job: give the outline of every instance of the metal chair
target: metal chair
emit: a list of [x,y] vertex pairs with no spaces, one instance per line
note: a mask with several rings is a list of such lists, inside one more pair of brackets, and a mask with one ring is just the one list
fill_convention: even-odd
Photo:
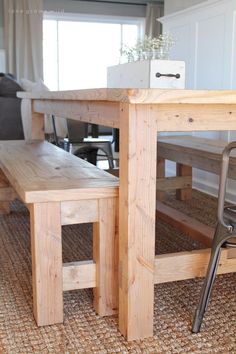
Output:
[[236,206],[224,207],[226,186],[229,164],[229,157],[232,149],[236,149],[236,142],[232,142],[226,146],[223,152],[218,199],[218,221],[215,232],[212,246],[210,259],[204,283],[201,292],[199,303],[195,313],[195,315],[192,327],[192,332],[197,334],[200,330],[201,326],[204,315],[207,309],[211,294],[214,281],[216,275],[222,247],[236,247],[235,239],[236,237]]
[[[67,123],[68,137],[63,140],[62,145],[58,140],[56,131],[55,122],[54,116],[52,116],[53,124],[53,128],[55,137],[55,141],[57,145],[61,145],[66,151],[70,152],[79,157],[85,159],[89,162],[95,165],[97,164],[97,157],[101,156],[103,157],[105,156],[108,161],[109,169],[113,169],[114,167],[113,156],[111,144],[111,141],[107,139],[92,138],[88,138],[88,123],[81,122],[70,119],[67,119]],[[102,151],[104,154],[98,154],[98,151]]]

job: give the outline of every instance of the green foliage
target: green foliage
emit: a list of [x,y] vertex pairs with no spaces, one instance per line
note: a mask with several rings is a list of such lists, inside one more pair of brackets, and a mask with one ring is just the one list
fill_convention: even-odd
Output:
[[145,36],[143,40],[139,40],[136,45],[132,47],[126,45],[125,44],[121,50],[121,55],[126,58],[128,62],[149,59],[168,59],[169,54],[170,50],[174,43],[174,37],[169,33],[164,33],[157,37]]

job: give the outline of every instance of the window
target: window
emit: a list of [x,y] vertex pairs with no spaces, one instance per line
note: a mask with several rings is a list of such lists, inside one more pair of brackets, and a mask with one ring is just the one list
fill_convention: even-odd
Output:
[[63,18],[45,18],[43,22],[44,82],[52,90],[61,90],[106,87],[106,71],[108,66],[119,64],[120,56],[120,49],[123,44],[134,45],[138,39],[142,36],[143,24],[144,19],[103,18],[95,17],[77,18],[64,16]]

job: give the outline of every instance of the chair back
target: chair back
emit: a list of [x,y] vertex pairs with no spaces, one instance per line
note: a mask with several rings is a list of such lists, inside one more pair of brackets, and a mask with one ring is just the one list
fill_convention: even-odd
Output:
[[68,138],[70,143],[83,142],[83,139],[87,137],[88,137],[88,123],[77,121],[71,119],[67,119]]

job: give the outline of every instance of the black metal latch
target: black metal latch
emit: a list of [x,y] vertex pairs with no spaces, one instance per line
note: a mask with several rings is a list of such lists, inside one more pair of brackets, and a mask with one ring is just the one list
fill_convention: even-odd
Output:
[[157,78],[164,77],[176,77],[174,78],[179,79],[181,77],[179,73],[175,74],[162,74],[158,72],[157,71],[156,76]]

